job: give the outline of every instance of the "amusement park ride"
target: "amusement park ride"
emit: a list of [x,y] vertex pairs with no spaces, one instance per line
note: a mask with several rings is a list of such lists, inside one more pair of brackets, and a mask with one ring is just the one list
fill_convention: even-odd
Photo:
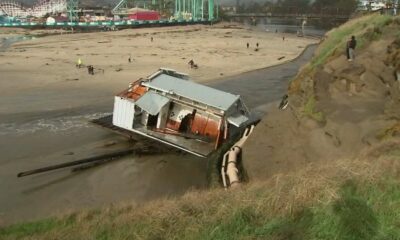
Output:
[[[195,20],[200,19],[204,19],[205,13],[205,0],[174,0],[175,11],[175,15],[174,17],[178,19],[189,15],[191,19]],[[121,0],[114,8],[111,12],[117,15],[120,14],[124,14],[128,11],[130,7],[138,7],[147,8],[149,5],[156,6],[160,4],[165,6],[166,1],[156,0],[141,0],[137,1],[133,0]],[[214,19],[214,0],[208,0],[208,6],[209,20]]]
[[[131,8],[138,7],[146,9],[151,8],[158,8],[166,7],[166,3],[174,3],[174,19],[178,19],[205,20],[206,12],[208,16],[208,20],[214,20],[214,0],[173,0],[169,1],[157,0],[121,0],[112,10],[113,15],[126,15]],[[43,17],[48,14],[68,13],[69,22],[77,22],[79,18],[78,16],[79,10],[79,0],[39,0],[31,7],[26,7],[14,0],[0,0],[0,14],[6,15],[10,17],[26,18],[30,16],[37,17]]]

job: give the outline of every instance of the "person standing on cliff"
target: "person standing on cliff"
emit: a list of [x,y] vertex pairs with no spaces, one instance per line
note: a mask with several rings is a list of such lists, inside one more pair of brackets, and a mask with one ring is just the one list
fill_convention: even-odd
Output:
[[357,44],[357,42],[355,38],[355,36],[352,36],[350,40],[347,43],[347,57],[348,61],[353,61],[355,57],[355,56],[354,52]]

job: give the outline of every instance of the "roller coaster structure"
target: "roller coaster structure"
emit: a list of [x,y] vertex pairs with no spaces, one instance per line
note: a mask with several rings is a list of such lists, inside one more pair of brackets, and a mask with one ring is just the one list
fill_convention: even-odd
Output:
[[42,17],[47,14],[51,14],[65,12],[67,7],[67,0],[39,0],[31,7],[26,7],[22,5],[22,4],[12,0],[0,1],[0,10],[6,15],[13,17],[26,17],[30,16],[37,17]]
[[[171,19],[189,21],[202,21],[206,20],[211,21],[215,20],[214,11],[215,5],[213,0],[121,0],[111,12],[117,15],[127,14],[130,7],[154,8],[161,11],[167,7],[171,9],[173,15]],[[17,18],[36,17],[43,17],[47,15],[51,15],[61,13],[67,13],[69,18],[69,22],[78,22],[79,20],[78,11],[79,0],[39,0],[31,7],[26,7],[17,1],[11,0],[0,0],[0,15],[4,15]],[[173,7],[173,2],[175,2]]]

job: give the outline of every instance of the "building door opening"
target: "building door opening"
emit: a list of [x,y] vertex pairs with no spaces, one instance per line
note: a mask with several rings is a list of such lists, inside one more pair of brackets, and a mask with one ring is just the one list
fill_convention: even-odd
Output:
[[154,115],[150,115],[149,113],[147,124],[148,127],[156,127],[158,119],[158,115],[160,114]]

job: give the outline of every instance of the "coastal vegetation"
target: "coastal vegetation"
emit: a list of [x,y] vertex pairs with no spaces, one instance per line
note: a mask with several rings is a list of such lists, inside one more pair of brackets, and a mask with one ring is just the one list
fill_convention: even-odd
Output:
[[121,205],[95,210],[89,210],[35,222],[18,224],[0,229],[0,238],[5,240],[12,239],[222,239],[348,239],[397,239],[400,234],[398,223],[400,216],[400,206],[398,200],[400,196],[400,188],[398,174],[395,169],[399,167],[396,155],[400,149],[398,147],[389,154],[385,154],[376,159],[347,159],[335,161],[325,165],[314,165],[294,174],[279,175],[268,181],[251,183],[238,190],[228,192],[217,189],[204,192],[191,192],[178,199],[159,200],[142,206]]
[[319,13],[324,12],[348,14],[353,13],[357,6],[358,0],[341,0],[337,1],[321,0],[317,0],[313,1],[309,0],[279,0],[277,1],[266,1],[262,3],[255,1],[240,1],[238,8],[238,13],[247,13],[245,12],[256,13],[268,12],[277,13]]

